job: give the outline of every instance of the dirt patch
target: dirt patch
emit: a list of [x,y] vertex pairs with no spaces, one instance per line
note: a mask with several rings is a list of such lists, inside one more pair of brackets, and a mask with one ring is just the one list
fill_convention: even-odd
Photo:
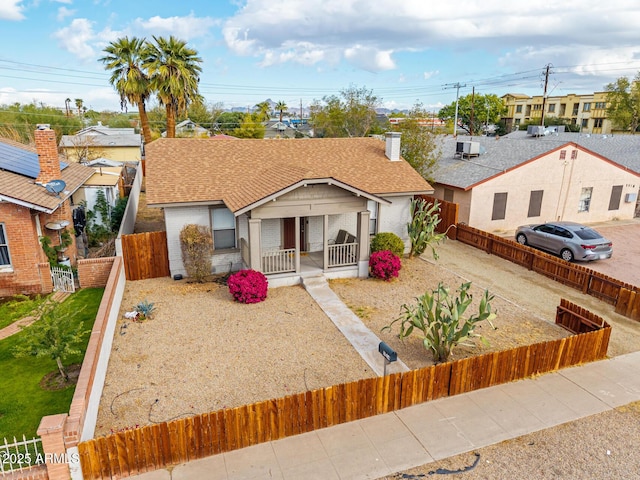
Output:
[[138,209],[134,229],[134,233],[139,233],[157,231],[165,231],[164,214],[163,209],[159,208],[154,208],[148,207],[146,200],[145,181],[144,179],[141,193],[140,191]]
[[39,384],[43,390],[52,391],[62,390],[70,386],[76,385],[81,369],[82,364],[73,364],[66,367],[66,371],[69,379],[65,381],[58,370],[50,372],[42,378]]

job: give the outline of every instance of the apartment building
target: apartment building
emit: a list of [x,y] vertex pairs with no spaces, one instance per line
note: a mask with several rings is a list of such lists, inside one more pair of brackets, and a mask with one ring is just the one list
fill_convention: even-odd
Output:
[[580,125],[582,133],[605,134],[612,133],[612,124],[607,118],[606,108],[607,104],[607,92],[597,92],[583,95],[571,94],[563,96],[548,96],[543,106],[543,95],[531,97],[523,94],[512,93],[501,96],[507,110],[503,118],[509,131],[516,130],[520,125],[530,121],[540,121],[544,110],[544,118],[561,118],[567,120],[573,125]]

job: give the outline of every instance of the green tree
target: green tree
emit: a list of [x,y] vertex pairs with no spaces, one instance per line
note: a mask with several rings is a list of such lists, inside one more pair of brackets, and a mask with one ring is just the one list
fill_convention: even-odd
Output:
[[376,108],[380,103],[380,99],[370,90],[365,87],[359,87],[351,85],[348,89],[342,90],[338,96],[334,95],[323,97],[322,102],[315,100],[311,106],[311,119],[316,135],[323,137],[362,137],[368,135],[376,120]]
[[156,94],[160,102],[166,109],[167,127],[167,138],[175,138],[176,118],[185,113],[191,103],[202,99],[198,91],[199,77],[202,70],[200,64],[202,60],[197,54],[196,50],[188,47],[186,42],[171,36],[167,38],[153,36],[155,44],[147,42],[142,66],[147,70],[153,90]]
[[[501,99],[497,95],[493,94],[481,95],[483,94],[470,94],[459,98],[458,107],[458,119],[461,128],[465,130],[471,135],[478,135],[482,133],[485,125],[493,124],[497,123],[502,115],[507,111]],[[451,104],[444,107],[440,110],[438,116],[442,119],[453,123],[455,116],[455,109],[456,105],[453,101]],[[473,111],[473,122],[471,117]]]
[[606,85],[608,107],[607,108],[607,115],[615,127],[622,130],[629,131],[633,134],[635,134],[640,124],[640,72],[638,72],[632,82],[626,77],[620,77],[614,82]]
[[491,324],[491,320],[495,318],[495,313],[492,313],[490,303],[494,298],[486,289],[479,304],[477,314],[473,314],[465,318],[464,314],[473,301],[473,296],[469,292],[471,282],[461,284],[457,297],[451,295],[449,288],[440,283],[435,290],[426,292],[416,299],[416,304],[402,304],[402,315],[383,328],[390,331],[394,324],[400,323],[399,339],[405,339],[415,332],[419,335],[425,348],[431,352],[436,363],[447,361],[454,347],[472,337],[481,337],[473,332],[479,322],[486,320]]
[[275,108],[279,113],[279,121],[282,122],[283,118],[283,112],[287,111],[289,109],[284,101],[278,101],[276,105],[275,104]]
[[426,179],[430,181],[441,153],[438,146],[436,134],[427,127],[420,124],[421,120],[429,118],[429,114],[419,101],[412,108],[409,113],[402,122],[394,125],[393,129],[402,133],[401,140],[401,155],[412,167]]
[[151,87],[148,75],[142,67],[143,57],[145,53],[146,43],[144,39],[133,37],[124,37],[111,42],[103,51],[107,54],[98,60],[104,64],[105,69],[111,71],[110,82],[119,94],[122,109],[126,111],[127,103],[137,106],[144,140],[148,145],[152,140],[148,116],[146,110],[146,103],[151,93]]
[[244,117],[248,115],[242,112],[223,112],[216,118],[215,123],[215,127],[219,128],[221,132],[232,135],[236,129],[238,129],[243,122]]
[[13,353],[18,358],[32,356],[40,357],[47,356],[56,361],[61,377],[68,382],[68,376],[63,361],[69,356],[81,353],[80,346],[83,341],[83,336],[86,332],[83,328],[83,322],[74,322],[75,317],[79,315],[82,310],[70,311],[62,304],[56,306],[48,304],[38,320],[28,327],[24,327],[25,335],[23,342],[16,346]]
[[213,127],[214,121],[223,111],[223,107],[222,103],[209,103],[198,101],[189,105],[187,113],[187,117],[197,124],[205,128],[211,129]]
[[232,135],[239,138],[258,139],[264,138],[266,127],[260,120],[256,114],[248,114],[243,117],[241,124],[237,128],[233,130]]
[[0,136],[25,144],[34,144],[33,133],[38,124],[49,124],[55,131],[59,142],[61,135],[76,133],[83,126],[82,121],[78,116],[67,116],[57,108],[47,106],[41,103],[34,102],[27,104],[16,103],[9,105],[4,105],[0,106]]

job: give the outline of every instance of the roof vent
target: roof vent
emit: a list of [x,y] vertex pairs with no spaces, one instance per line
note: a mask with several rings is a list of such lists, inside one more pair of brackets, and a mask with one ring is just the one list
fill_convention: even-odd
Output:
[[37,124],[36,128],[38,129],[36,130],[49,130],[50,128],[50,124]]

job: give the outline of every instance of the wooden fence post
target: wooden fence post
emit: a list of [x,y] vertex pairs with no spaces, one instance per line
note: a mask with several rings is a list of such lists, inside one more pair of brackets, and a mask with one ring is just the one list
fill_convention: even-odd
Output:
[[64,441],[64,430],[67,414],[56,414],[42,417],[37,433],[41,438],[45,463],[49,480],[68,480],[70,477],[70,470],[67,458],[67,453]]

